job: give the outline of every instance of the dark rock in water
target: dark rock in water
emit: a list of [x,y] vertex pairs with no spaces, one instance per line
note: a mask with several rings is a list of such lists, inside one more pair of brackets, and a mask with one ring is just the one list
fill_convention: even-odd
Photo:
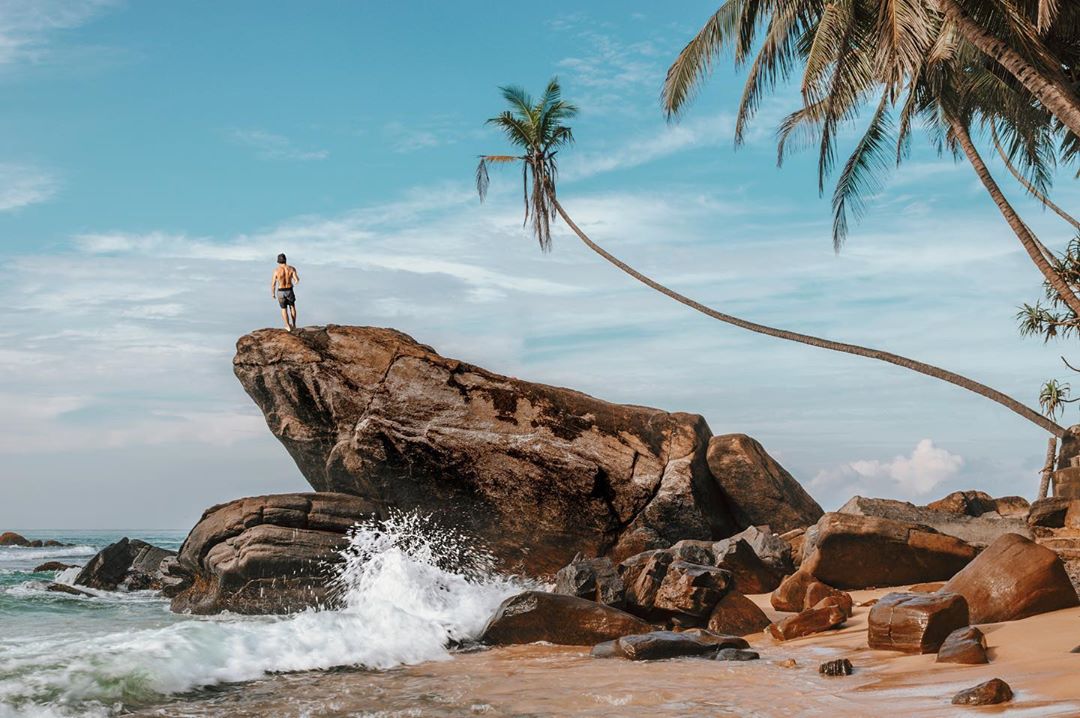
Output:
[[75,565],[67,564],[56,561],[50,561],[37,566],[34,570],[35,573],[44,572],[55,572],[77,567]]
[[310,607],[335,605],[336,598],[330,580],[342,558],[340,553],[348,544],[348,532],[356,523],[382,517],[379,506],[356,496],[328,493],[266,495],[241,499],[209,508],[187,537],[175,561],[165,562],[161,589],[172,598],[172,611],[208,614],[229,611],[244,614],[288,613]]
[[925,654],[937,652],[947,637],[957,629],[969,625],[968,605],[963,596],[953,593],[942,592],[933,594],[891,593],[883,597],[871,608],[868,619],[868,644],[870,648]]
[[61,547],[68,546],[68,544],[55,540],[50,539],[42,542],[42,547]]
[[784,578],[779,586],[771,593],[770,602],[775,610],[788,612],[798,612],[805,609],[805,600],[807,589],[817,580],[809,573],[801,568],[793,574]]
[[737,591],[732,589],[714,607],[708,621],[707,627],[710,631],[741,636],[759,633],[770,625],[771,621],[765,613],[753,602]]
[[958,692],[952,699],[952,705],[990,705],[1004,703],[1012,700],[1013,693],[1009,685],[1001,679],[995,678],[971,688]]
[[853,671],[853,667],[849,659],[844,658],[829,661],[822,663],[819,667],[819,674],[829,676],[844,676],[851,675]]
[[828,630],[841,626],[848,617],[839,606],[824,606],[804,610],[770,625],[767,630],[776,640],[785,641]]
[[0,546],[9,546],[30,547],[31,542],[24,537],[17,533],[8,531],[0,534]]
[[1080,601],[1061,560],[1055,552],[1019,535],[1006,534],[985,550],[963,570],[948,581],[942,591],[960,594],[966,599],[973,623],[987,623],[1020,619],[1042,613],[1080,605]]
[[740,539],[732,541],[717,542],[715,552],[715,565],[731,572],[734,578],[734,587],[743,594],[757,594],[771,592],[779,586],[782,576],[777,570],[767,565],[761,560],[747,541]]
[[624,583],[611,559],[606,557],[587,559],[577,556],[569,565],[563,568],[556,574],[555,593],[575,596],[620,608],[624,607],[626,590]]
[[294,331],[259,330],[238,340],[233,372],[266,416],[269,428],[285,446],[315,490],[356,494],[389,507],[435,513],[486,544],[508,566],[539,574],[557,571],[577,553],[621,558],[683,539],[715,540],[739,530],[721,482],[714,479],[705,460],[711,432],[701,416],[605,402],[578,392],[502,376],[439,354],[402,333],[388,329],[332,326]]
[[747,661],[760,659],[759,653],[749,650],[733,648],[727,648],[719,650],[714,658],[719,661]]
[[527,591],[505,600],[488,623],[481,636],[481,642],[494,645],[524,644],[542,641],[563,645],[594,645],[632,634],[648,633],[652,626],[634,616],[614,608],[578,597],[535,591]]
[[823,510],[793,477],[771,457],[757,441],[744,434],[728,434],[714,437],[709,441],[707,458],[709,469],[726,494],[733,499],[732,509],[736,520],[741,526],[766,525],[781,533],[815,523],[823,515]]
[[160,588],[160,566],[163,559],[175,555],[175,552],[164,550],[140,540],[124,537],[119,541],[104,548],[87,563],[75,579],[74,584],[102,590],[140,590]]
[[1048,528],[1063,528],[1067,512],[1074,500],[1069,498],[1053,497],[1035,501],[1031,506],[1026,522],[1031,526],[1036,526]]
[[749,643],[744,638],[737,636],[701,628],[691,628],[681,632],[684,635],[694,636],[697,640],[707,643],[717,649],[730,648],[737,648],[744,649],[749,647]]
[[82,590],[68,585],[54,582],[47,584],[45,590],[47,591],[67,594],[76,596],[89,597],[94,597],[94,594]]
[[808,533],[801,570],[831,586],[843,589],[904,585],[920,582],[948,579],[969,563],[978,553],[976,548],[953,536],[940,533],[929,527],[907,522],[869,516],[836,513],[825,515]]
[[1019,517],[1004,518],[996,513],[985,513],[975,516],[957,512],[937,510],[930,507],[920,507],[902,501],[855,496],[839,509],[837,513],[880,518],[928,527],[939,533],[955,537],[974,546],[985,547],[1005,533],[1017,533],[1031,537],[1030,529],[1025,519],[1026,513]]
[[732,576],[730,572],[716,567],[693,564],[682,561],[673,561],[668,567],[653,602],[654,609],[706,618],[731,586]]
[[967,626],[956,630],[949,634],[938,651],[937,662],[942,663],[977,664],[984,664],[989,662],[986,640],[981,630],[973,626]]
[[619,652],[625,657],[631,660],[655,660],[686,656],[697,656],[715,653],[719,650],[744,648],[748,645],[744,640],[729,636],[716,636],[706,632],[692,632],[653,631],[646,633],[621,637],[617,642]]

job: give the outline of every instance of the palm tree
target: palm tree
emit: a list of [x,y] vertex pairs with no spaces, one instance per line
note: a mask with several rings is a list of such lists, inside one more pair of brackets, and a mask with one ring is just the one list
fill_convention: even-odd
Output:
[[990,399],[1022,416],[1057,437],[1066,436],[1066,429],[1004,393],[951,371],[892,353],[847,343],[843,343],[759,324],[715,310],[667,287],[639,272],[598,245],[576,224],[556,197],[556,155],[558,148],[573,143],[572,131],[560,123],[576,115],[576,108],[561,100],[561,93],[557,80],[553,78],[539,100],[534,102],[520,87],[503,87],[502,94],[512,108],[487,121],[503,129],[507,139],[521,153],[513,155],[482,155],[476,174],[478,193],[483,201],[489,185],[488,164],[521,162],[523,167],[525,216],[534,218],[532,230],[544,251],[551,248],[550,223],[556,213],[587,247],[630,276],[666,296],[712,318],[754,332],[807,345],[887,362],[955,385]]
[[1013,158],[1003,145],[995,123],[991,122],[989,126],[994,147],[1008,170],[1019,183],[1027,190],[1029,194],[1080,232],[1080,222],[1048,197],[1046,187],[1039,188],[1019,170],[1014,163]]

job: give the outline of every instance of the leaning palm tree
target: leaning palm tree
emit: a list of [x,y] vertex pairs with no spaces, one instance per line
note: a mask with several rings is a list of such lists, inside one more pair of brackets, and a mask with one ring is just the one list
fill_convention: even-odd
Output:
[[532,231],[544,251],[551,248],[551,224],[557,214],[588,248],[633,278],[666,296],[712,318],[754,332],[811,346],[883,361],[950,383],[995,401],[1057,437],[1065,437],[1067,430],[1055,422],[1004,393],[951,371],[889,352],[831,340],[763,325],[718,311],[669,288],[634,269],[591,240],[573,220],[556,197],[557,170],[556,157],[558,149],[574,142],[571,129],[561,123],[576,115],[576,108],[562,100],[558,82],[553,78],[539,99],[535,101],[519,87],[504,87],[501,92],[511,108],[488,120],[489,124],[499,127],[519,153],[511,155],[481,155],[476,174],[477,191],[483,201],[489,186],[489,164],[521,163],[523,175],[523,195],[526,224],[532,218]]

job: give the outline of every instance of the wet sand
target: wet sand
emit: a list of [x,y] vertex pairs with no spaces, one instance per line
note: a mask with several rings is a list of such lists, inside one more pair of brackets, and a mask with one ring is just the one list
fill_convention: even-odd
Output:
[[[778,644],[764,634],[748,638],[762,660],[747,662],[720,662],[702,659],[680,659],[648,663],[592,659],[585,648],[530,645],[460,653],[451,659],[381,672],[348,670],[279,675],[261,681],[200,692],[135,715],[150,716],[313,717],[350,716],[411,717],[480,715],[501,716],[865,716],[879,714],[926,717],[985,715],[1032,716],[1080,716],[1080,655],[1069,651],[1080,643],[1080,607],[1008,623],[984,625],[992,663],[980,666],[935,663],[935,655],[908,656],[866,647],[867,607],[856,607],[854,617],[840,630]],[[1012,686],[1016,698],[1007,705],[980,708],[951,706],[950,698],[958,691],[997,676]],[[837,657],[848,657],[856,667],[853,676],[828,678],[818,675],[819,663]],[[856,604],[885,594],[889,590],[853,591]],[[755,601],[774,617],[767,596],[754,596]],[[793,657],[798,666],[786,669],[777,663]]]

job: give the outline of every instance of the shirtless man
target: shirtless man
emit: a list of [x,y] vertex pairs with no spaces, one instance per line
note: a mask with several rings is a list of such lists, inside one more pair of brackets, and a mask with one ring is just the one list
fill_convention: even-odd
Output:
[[278,265],[273,274],[271,288],[273,297],[278,300],[284,322],[288,331],[293,331],[296,327],[296,313],[294,286],[300,281],[295,268],[287,264],[286,255],[282,253],[277,256]]

